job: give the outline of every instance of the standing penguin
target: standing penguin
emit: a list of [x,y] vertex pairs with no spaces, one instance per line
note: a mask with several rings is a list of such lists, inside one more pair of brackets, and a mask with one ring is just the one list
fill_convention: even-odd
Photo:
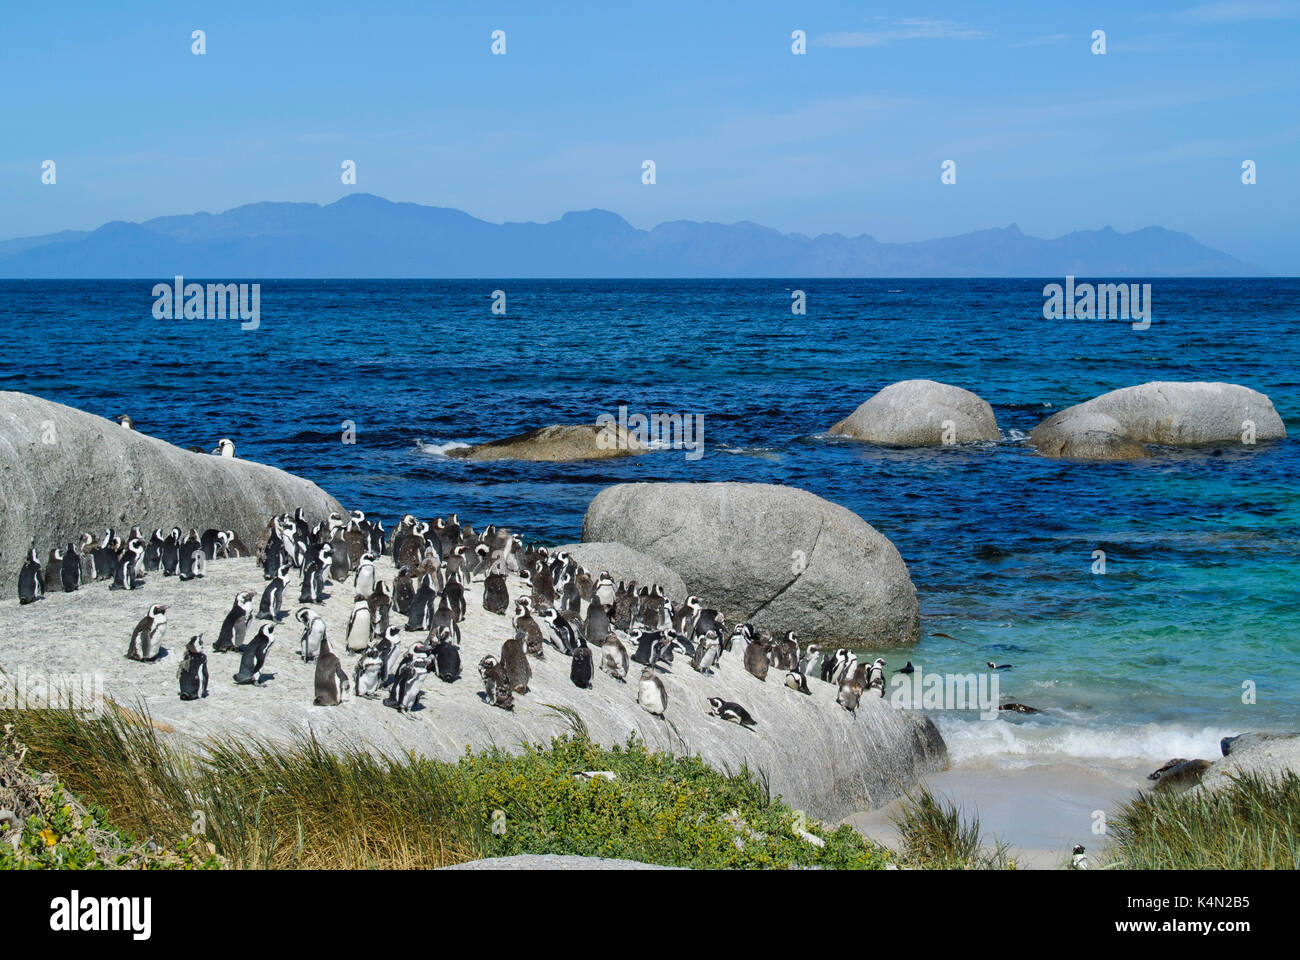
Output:
[[418,706],[422,693],[420,687],[427,672],[428,662],[427,655],[420,651],[424,648],[416,648],[404,658],[398,669],[389,695],[383,703],[402,712],[411,712]]
[[591,686],[593,675],[593,661],[591,649],[587,645],[585,641],[581,641],[579,646],[574,649],[570,673],[570,678],[574,685],[585,689]]
[[436,596],[432,576],[426,573],[420,577],[419,586],[410,605],[406,630],[411,632],[428,630],[433,612],[433,606]]
[[144,550],[142,541],[137,538],[131,538],[118,552],[116,558],[116,568],[113,582],[110,589],[123,589],[134,590],[143,584],[143,579],[140,575],[143,565],[143,556]]
[[392,591],[392,607],[400,614],[404,615],[408,614],[415,595],[416,587],[409,567],[404,566],[398,569],[394,579]]
[[618,637],[610,633],[602,648],[602,658],[601,669],[617,681],[625,684],[630,661],[627,649]]
[[652,665],[646,665],[642,671],[638,693],[638,703],[643,709],[659,718],[663,718],[666,711],[667,701],[667,694],[665,686]]
[[61,581],[64,551],[59,548],[52,548],[49,553],[48,559],[43,569],[43,592],[47,594],[61,590]]
[[695,654],[691,662],[693,669],[701,673],[710,673],[717,664],[721,653],[721,641],[716,631],[710,630],[701,637],[696,647]]
[[504,667],[495,657],[489,655],[480,660],[479,671],[485,687],[484,698],[488,704],[512,711],[514,705],[510,679]]
[[516,636],[504,640],[501,650],[500,661],[509,679],[511,689],[515,692],[520,694],[527,693],[529,682],[531,678],[531,670],[524,646]]
[[393,604],[392,596],[386,583],[382,580],[377,582],[375,587],[368,599],[370,619],[371,638],[383,637],[386,633],[390,622],[390,616]]
[[514,616],[515,635],[525,646],[527,653],[538,659],[545,659],[543,650],[544,642],[543,634],[540,627],[531,614],[531,600],[527,598],[521,598],[516,601]]
[[365,651],[355,666],[353,679],[355,695],[364,698],[375,698],[382,692],[383,686],[382,670],[383,662],[377,647],[373,646]]
[[70,541],[62,555],[60,573],[61,585],[64,592],[73,592],[80,588],[82,581],[82,572],[81,559],[74,544]]
[[768,658],[768,646],[762,639],[756,638],[746,645],[743,656],[745,669],[761,681],[765,681],[770,666]]
[[161,569],[162,561],[162,552],[165,539],[160,528],[156,528],[150,537],[145,548],[144,564],[146,572],[154,572]]
[[42,568],[38,558],[34,539],[28,552],[26,560],[20,571],[18,589],[20,604],[29,604],[44,597],[45,589]]
[[260,682],[269,650],[274,640],[275,624],[266,622],[260,629],[252,641],[245,645],[239,671],[234,677],[236,683],[242,685],[250,685]]
[[885,688],[886,684],[885,675],[886,660],[882,658],[877,658],[867,671],[866,691],[877,691],[882,700],[886,694]]
[[[172,576],[177,574],[180,569],[181,561],[180,553],[182,540],[182,532],[179,527],[173,527],[162,546],[161,555],[161,565],[164,576]],[[97,551],[95,555],[96,567],[96,576],[99,577],[99,556]]]
[[186,653],[178,670],[179,694],[181,700],[190,701],[207,697],[209,675],[206,655],[203,651],[202,635],[200,634],[191,638],[186,647]]
[[326,623],[323,617],[315,611],[304,606],[296,612],[295,617],[303,627],[300,643],[300,654],[305,662],[310,662],[316,659],[327,648]]
[[509,607],[509,593],[505,575],[498,570],[489,573],[484,581],[483,594],[483,606],[485,610],[492,613],[504,615]]
[[381,661],[380,682],[385,686],[393,681],[402,658],[401,643],[400,639],[401,629],[391,625],[385,632],[384,636],[376,646]]
[[253,617],[253,601],[254,595],[252,591],[245,591],[236,595],[231,609],[226,616],[221,627],[218,639],[213,646],[214,652],[228,652],[243,647],[247,628]]
[[354,598],[354,602],[345,636],[346,648],[351,652],[362,652],[369,646],[372,638],[372,625],[369,597],[358,593]]
[[282,559],[282,566],[279,573],[268,582],[262,594],[258,615],[258,619],[278,621],[282,615],[283,598],[289,567],[287,560]]
[[330,650],[329,643],[322,630],[314,678],[315,697],[313,702],[315,706],[337,706],[342,702],[343,694],[349,687],[349,682],[339,657]]
[[126,657],[134,660],[148,662],[155,660],[161,651],[161,644],[166,632],[166,606],[159,604],[155,604],[149,608],[148,612],[137,625],[132,633]]
[[434,646],[432,657],[439,679],[447,683],[453,683],[461,677],[461,663],[459,646],[450,639],[449,631],[444,630],[440,633],[438,643]]
[[375,555],[367,552],[361,556],[354,577],[354,593],[368,596],[374,592],[377,580],[375,563],[376,559]]
[[192,529],[188,537],[181,546],[179,552],[180,562],[179,573],[180,579],[184,581],[203,577],[206,569],[206,558],[203,551],[202,544],[197,531]]

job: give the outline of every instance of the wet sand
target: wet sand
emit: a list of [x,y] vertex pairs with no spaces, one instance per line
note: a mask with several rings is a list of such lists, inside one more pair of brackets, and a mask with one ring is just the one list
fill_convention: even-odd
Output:
[[[1152,785],[1145,777],[1153,767],[1145,762],[1086,760],[1057,756],[1007,767],[984,761],[963,763],[925,779],[932,793],[957,804],[968,818],[978,814],[983,838],[990,847],[995,840],[1008,844],[1019,868],[1054,869],[1067,865],[1073,844],[1084,844],[1095,866],[1105,859],[1108,837],[1094,832],[1095,811],[1103,811],[1108,820],[1135,791]],[[844,820],[868,837],[896,850],[899,846],[899,834],[891,819],[899,811],[899,800],[876,810],[854,814]]]

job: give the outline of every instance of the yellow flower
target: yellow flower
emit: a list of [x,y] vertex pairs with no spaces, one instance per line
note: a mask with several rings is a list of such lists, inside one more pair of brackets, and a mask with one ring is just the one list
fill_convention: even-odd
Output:
[[47,827],[41,831],[38,835],[49,846],[54,846],[58,841],[58,835],[51,829]]

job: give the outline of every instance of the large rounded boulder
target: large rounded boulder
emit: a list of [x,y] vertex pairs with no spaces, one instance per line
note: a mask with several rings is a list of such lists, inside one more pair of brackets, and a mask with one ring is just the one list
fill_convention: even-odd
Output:
[[1090,460],[1133,459],[1149,455],[1143,444],[1178,446],[1218,443],[1250,444],[1259,441],[1282,439],[1287,435],[1283,421],[1266,395],[1241,385],[1218,382],[1153,382],[1115,390],[1057,413],[1032,430],[1029,441],[1038,451],[1048,456]]
[[0,527],[0,589],[11,596],[26,553],[34,537],[42,565],[52,547],[62,547],[85,531],[100,535],[110,526],[125,534],[136,523],[144,529],[180,527],[231,529],[252,549],[271,514],[302,508],[310,519],[322,520],[332,511],[343,511],[339,503],[316,485],[272,467],[238,459],[191,452],[97,416],[27,394],[0,391],[0,507],[6,520]]
[[919,609],[915,590],[905,563],[892,543],[856,514],[808,492],[787,486],[743,483],[642,483],[611,486],[591,502],[583,521],[583,541],[616,541],[646,554],[674,569],[691,592],[724,612],[730,622],[749,621],[773,631],[794,629],[802,640],[857,647],[888,646],[914,642],[919,638]]
[[991,405],[975,394],[959,387],[930,380],[918,379],[898,382],[885,387],[858,407],[853,413],[830,428],[830,433],[876,444],[909,447],[997,441],[1001,435]]
[[677,601],[684,601],[689,595],[681,577],[673,570],[657,560],[622,543],[604,542],[593,542],[558,546],[554,549],[570,553],[576,561],[594,575],[607,571],[615,581],[634,581],[639,585],[657,584],[663,588],[668,597]]

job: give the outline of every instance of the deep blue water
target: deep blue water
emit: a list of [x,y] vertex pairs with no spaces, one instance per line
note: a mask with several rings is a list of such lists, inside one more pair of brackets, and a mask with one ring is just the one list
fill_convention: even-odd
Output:
[[[1300,280],[1152,280],[1152,326],[1140,333],[1123,321],[1042,319],[1046,280],[680,281],[263,281],[260,329],[243,332],[236,321],[154,320],[152,281],[0,281],[7,335],[0,366],[0,388],[30,392],[106,416],[130,412],[139,429],[186,447],[233,437],[239,454],[313,479],[347,503],[379,515],[457,511],[477,526],[492,520],[552,542],[578,539],[585,505],[606,484],[632,480],[736,480],[778,482],[802,487],[856,511],[894,541],[909,565],[923,605],[923,640],[915,649],[887,654],[893,667],[908,658],[930,670],[966,672],[992,659],[1016,664],[1000,676],[1002,694],[1052,711],[1039,721],[945,726],[955,755],[1052,751],[1103,756],[1207,755],[1224,732],[1300,727]],[[1134,464],[1067,464],[1038,457],[1022,436],[1053,411],[1111,389],[1156,380],[1230,380],[1269,394],[1292,438],[1257,448],[1185,451]],[[706,455],[694,461],[672,450],[626,460],[554,465],[460,462],[438,454],[450,442],[477,442],[549,423],[589,421],[622,405],[632,412],[704,414]],[[824,431],[889,382],[916,376],[970,388],[992,403],[1005,438],[1001,444],[919,451],[880,449],[824,436]],[[791,289],[808,291],[808,315],[791,315]],[[507,292],[506,316],[489,312],[495,288]],[[1092,575],[1092,550],[1108,554],[1108,574]],[[356,422],[356,445],[339,442],[345,419]],[[1242,704],[1244,680],[1257,684],[1257,703]]]

